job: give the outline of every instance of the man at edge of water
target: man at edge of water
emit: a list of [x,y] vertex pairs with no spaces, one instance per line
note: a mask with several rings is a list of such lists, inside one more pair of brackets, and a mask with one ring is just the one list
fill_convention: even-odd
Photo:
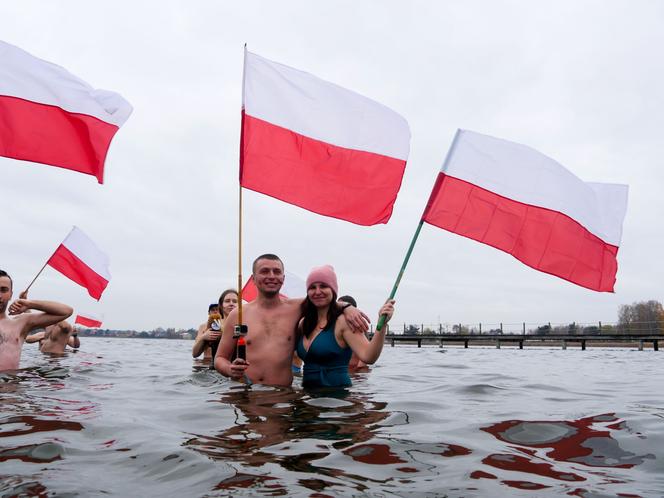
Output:
[[[19,369],[21,349],[27,335],[32,330],[38,328],[44,328],[64,320],[70,316],[73,311],[71,307],[57,302],[30,300],[26,298],[27,294],[25,290],[16,301],[9,305],[13,290],[13,281],[6,271],[0,270],[0,371]],[[42,313],[25,313],[30,310],[34,310]]]
[[[224,331],[214,362],[216,370],[233,380],[277,386],[290,386],[293,380],[292,361],[296,335],[296,326],[301,314],[301,306],[303,298],[285,298],[279,294],[284,281],[284,266],[279,257],[273,254],[264,254],[255,259],[252,268],[252,276],[258,295],[256,299],[244,305],[242,320],[247,327],[246,344],[246,360],[237,358],[231,362],[230,358],[236,347],[237,339],[233,337],[235,327],[238,323],[238,308],[233,310],[224,324]],[[368,316],[351,306],[345,306],[343,311],[347,321],[354,331],[363,333],[368,330]]]

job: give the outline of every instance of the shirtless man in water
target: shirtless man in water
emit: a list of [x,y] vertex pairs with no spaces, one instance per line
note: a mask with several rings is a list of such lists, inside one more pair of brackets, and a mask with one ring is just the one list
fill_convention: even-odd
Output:
[[[236,347],[237,339],[233,337],[234,329],[238,322],[238,308],[234,309],[225,321],[222,337],[214,362],[215,369],[226,376],[239,381],[243,379],[248,382],[279,386],[291,386],[293,375],[291,367],[296,336],[296,326],[301,314],[301,306],[303,298],[291,299],[280,297],[279,292],[284,282],[284,267],[282,261],[274,254],[265,254],[255,259],[252,269],[252,277],[258,292],[257,299],[243,306],[243,321],[249,330],[246,336],[246,361],[238,358],[231,363],[230,358]],[[344,315],[354,331],[365,333],[368,329],[368,316],[349,305],[343,310]]]
[[[21,349],[29,331],[34,329],[47,327],[66,319],[73,313],[72,308],[66,305],[49,301],[39,301],[20,298],[11,304],[7,313],[8,305],[11,299],[13,282],[10,276],[4,271],[0,269],[0,371],[19,369]],[[41,313],[25,313],[29,310],[41,311]]]
[[26,343],[40,342],[39,347],[40,351],[44,353],[64,353],[66,346],[76,349],[80,347],[80,341],[77,333],[74,327],[68,322],[64,320],[52,325],[48,326],[44,331],[33,334],[27,336]]

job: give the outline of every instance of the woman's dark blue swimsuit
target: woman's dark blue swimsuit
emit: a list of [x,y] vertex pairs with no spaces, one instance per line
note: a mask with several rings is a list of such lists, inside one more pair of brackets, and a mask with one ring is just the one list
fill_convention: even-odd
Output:
[[307,352],[304,347],[304,337],[300,338],[297,345],[297,354],[304,362],[302,386],[306,388],[329,387],[344,387],[352,385],[348,370],[348,366],[352,353],[351,347],[341,348],[335,339],[334,328],[330,327],[325,329],[318,334],[311,343]]

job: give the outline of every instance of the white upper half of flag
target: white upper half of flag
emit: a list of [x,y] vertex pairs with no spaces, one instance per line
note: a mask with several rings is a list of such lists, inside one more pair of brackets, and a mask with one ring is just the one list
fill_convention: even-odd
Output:
[[62,67],[40,59],[19,48],[0,40],[0,95],[14,97],[42,104],[57,106],[68,112],[89,115],[119,127],[127,120],[133,110],[131,105],[120,95],[110,91],[92,88],[89,84],[70,73]]
[[98,248],[96,244],[82,231],[78,227],[74,226],[72,230],[67,236],[62,243],[65,247],[82,261],[92,270],[97,274],[110,282],[111,276],[109,266],[110,261],[108,256]]
[[290,298],[298,298],[306,296],[307,292],[306,287],[306,282],[302,278],[295,274],[285,270],[284,275],[284,283],[279,293]]
[[445,174],[465,181],[507,198],[523,203],[560,212],[575,220],[606,243],[619,246],[622,234],[622,226],[627,207],[628,185],[584,182],[556,161],[527,146],[465,130],[459,130],[442,170]]
[[245,50],[245,64],[243,105],[246,114],[310,138],[345,148],[378,154],[406,161],[409,153],[410,131],[407,121],[394,111],[375,101],[304,72],[266,59]]

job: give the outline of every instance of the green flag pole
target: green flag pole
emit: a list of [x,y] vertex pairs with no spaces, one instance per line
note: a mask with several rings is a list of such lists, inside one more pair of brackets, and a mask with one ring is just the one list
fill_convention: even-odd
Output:
[[[418,237],[424,222],[422,218],[418,225],[409,247],[406,255],[391,292],[387,300],[393,299],[395,295],[400,282],[414,247],[416,241]],[[382,330],[386,320],[386,315],[381,315],[378,322],[376,329],[378,331]]]
[[[394,285],[388,299],[389,300],[393,299],[413,250],[416,241],[418,237],[424,222],[424,218],[429,208],[431,202],[440,185],[440,174],[435,183],[424,211],[411,242],[408,250]],[[459,138],[461,131],[459,128],[456,132],[443,164],[441,172],[445,171]],[[386,320],[386,315],[381,315],[376,328],[379,332],[383,327]]]

